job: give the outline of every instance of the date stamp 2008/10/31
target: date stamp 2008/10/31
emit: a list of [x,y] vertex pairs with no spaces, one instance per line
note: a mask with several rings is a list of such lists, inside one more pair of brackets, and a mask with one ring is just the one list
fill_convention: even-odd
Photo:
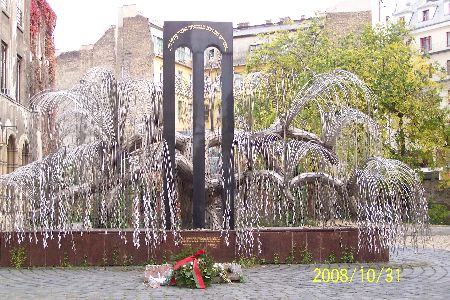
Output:
[[401,278],[400,275],[402,270],[398,268],[384,267],[378,270],[373,268],[356,267],[352,269],[342,268],[314,268],[315,275],[312,281],[320,283],[339,283],[337,282],[346,283],[350,283],[356,280],[358,280],[363,283],[371,283],[388,282],[386,283],[400,282]]

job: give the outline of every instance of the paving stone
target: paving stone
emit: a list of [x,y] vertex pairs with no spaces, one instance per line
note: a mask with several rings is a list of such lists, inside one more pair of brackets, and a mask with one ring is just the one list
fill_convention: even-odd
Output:
[[[240,283],[215,285],[205,290],[195,290],[173,287],[150,288],[143,284],[143,268],[91,268],[87,269],[77,268],[53,268],[49,269],[41,268],[17,270],[4,268],[0,269],[0,299],[150,299],[257,299],[327,299],[331,298],[350,299],[450,299],[450,251],[438,249],[423,249],[417,252],[407,248],[391,255],[391,262],[384,264],[339,264],[327,265],[321,264],[309,266],[299,265],[267,265],[244,269],[246,283]],[[351,272],[356,268],[358,273],[361,267],[367,270],[372,267],[375,272],[388,267],[401,269],[400,282],[395,281],[388,283],[383,278],[377,283],[361,282],[360,274],[356,273],[352,282],[313,282],[316,268],[342,269],[347,268]]]

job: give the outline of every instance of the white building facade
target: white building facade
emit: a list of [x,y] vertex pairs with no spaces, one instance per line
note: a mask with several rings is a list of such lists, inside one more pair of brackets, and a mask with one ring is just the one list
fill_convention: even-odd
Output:
[[414,39],[414,44],[425,54],[429,55],[432,62],[437,62],[440,66],[444,68],[446,75],[444,79],[436,78],[444,85],[441,94],[442,100],[441,107],[450,106],[450,0],[421,0],[417,1],[398,1],[396,7],[391,19],[394,22],[402,21],[411,29]]

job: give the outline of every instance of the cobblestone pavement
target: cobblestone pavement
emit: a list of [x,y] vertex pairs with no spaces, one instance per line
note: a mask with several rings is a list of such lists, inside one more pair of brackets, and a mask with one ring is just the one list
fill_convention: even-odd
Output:
[[[391,255],[391,262],[382,264],[363,264],[303,265],[274,265],[260,266],[243,270],[247,282],[227,285],[215,285],[205,290],[195,290],[173,287],[150,288],[143,284],[143,268],[125,269],[121,267],[83,269],[79,268],[62,269],[58,268],[37,268],[28,270],[0,269],[0,299],[203,299],[362,299],[450,299],[450,251],[441,249],[435,245],[435,249],[425,248],[416,252],[408,248]],[[340,277],[345,282],[312,282],[318,272],[315,268],[326,269],[348,269],[348,278]],[[449,239],[450,227],[443,232],[434,233],[432,235]],[[392,282],[385,282],[390,280],[387,275],[388,267],[392,268]],[[363,283],[361,276],[361,267],[365,272]],[[324,274],[324,279],[328,280],[328,273],[326,270]],[[398,282],[397,268],[400,272],[400,282]],[[349,278],[354,273],[351,283]],[[368,270],[372,268],[374,272]]]
[[[427,248],[436,249],[441,249],[445,250],[450,251],[450,226],[437,226],[435,225],[431,227],[430,237],[429,239],[425,241],[423,247]],[[406,244],[408,245],[409,244],[410,246],[410,242]],[[421,243],[420,246],[422,246]]]

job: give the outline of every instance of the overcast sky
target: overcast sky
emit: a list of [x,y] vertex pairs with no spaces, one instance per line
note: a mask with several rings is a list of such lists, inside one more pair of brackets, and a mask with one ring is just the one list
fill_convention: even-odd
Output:
[[[252,24],[259,24],[268,19],[275,21],[282,17],[290,17],[297,20],[303,15],[312,16],[318,11],[323,12],[338,6],[345,9],[368,7],[373,7],[374,19],[378,19],[378,5],[381,5],[381,13],[389,15],[396,2],[410,0],[224,0],[220,1],[214,0],[77,0],[47,0],[57,15],[57,23],[55,31],[55,41],[57,50],[61,51],[78,50],[80,46],[95,43],[111,25],[117,25],[119,7],[129,4],[136,4],[139,12],[150,20],[167,21],[181,20],[204,21],[231,21],[235,24],[248,21]],[[218,3],[223,3],[222,8]]]
[[[193,0],[189,1],[171,0],[47,0],[57,15],[57,23],[55,31],[55,40],[56,48],[60,51],[78,50],[82,45],[95,43],[110,26],[117,24],[118,14],[118,8],[125,4],[136,4],[139,12],[151,20],[189,20],[222,21],[231,21],[235,23],[246,21],[256,24],[261,23],[268,19],[277,20],[281,17],[290,17],[297,20],[302,15],[312,16],[317,11],[322,11],[334,6],[343,0],[277,0],[273,1],[241,0],[227,0],[217,1]],[[219,3],[225,4],[221,7]]]

